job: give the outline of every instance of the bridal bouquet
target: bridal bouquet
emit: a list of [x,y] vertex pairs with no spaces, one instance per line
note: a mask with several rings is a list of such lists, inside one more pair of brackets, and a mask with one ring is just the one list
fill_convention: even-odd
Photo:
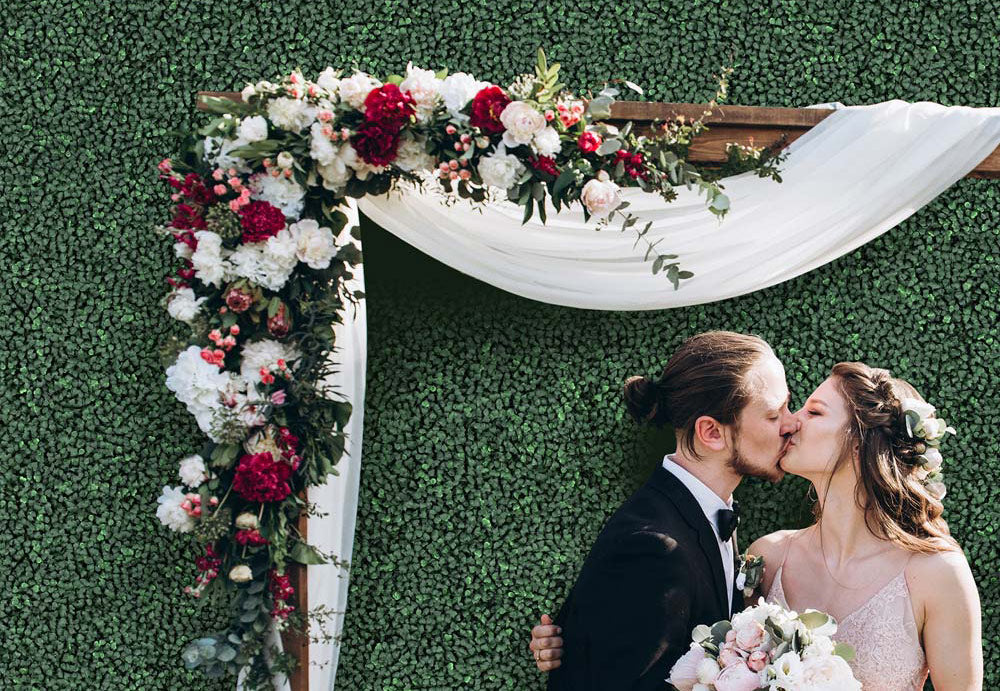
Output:
[[679,691],[860,691],[861,685],[854,677],[848,663],[855,653],[850,646],[831,640],[837,629],[836,621],[826,613],[811,609],[799,614],[761,599],[759,603],[733,616],[732,621],[721,621],[710,627],[701,624],[693,630],[691,649],[673,665],[668,682]]

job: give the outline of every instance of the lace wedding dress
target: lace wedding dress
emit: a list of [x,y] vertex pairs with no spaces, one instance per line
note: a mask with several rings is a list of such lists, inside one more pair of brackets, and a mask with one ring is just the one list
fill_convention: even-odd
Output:
[[[850,664],[855,676],[865,691],[920,691],[929,673],[913,615],[905,574],[901,573],[859,607],[839,621],[835,641],[849,644],[855,648],[856,656]],[[781,579],[784,558],[776,573],[767,597],[768,601],[790,609],[785,597]]]

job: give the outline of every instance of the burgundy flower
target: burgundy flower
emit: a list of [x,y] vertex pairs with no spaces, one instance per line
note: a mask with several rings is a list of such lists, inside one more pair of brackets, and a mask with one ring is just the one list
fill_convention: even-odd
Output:
[[241,223],[243,229],[242,241],[248,243],[262,242],[275,235],[285,227],[285,218],[281,210],[265,201],[252,201],[240,209]]
[[364,161],[374,166],[387,166],[395,159],[400,139],[398,130],[391,127],[386,127],[379,123],[370,122],[361,126],[352,138],[352,143],[358,154]]
[[528,159],[529,164],[536,170],[554,176],[558,176],[559,172],[554,158],[547,156],[533,156]]
[[283,338],[290,332],[292,325],[292,321],[288,314],[285,304],[282,302],[276,314],[268,319],[267,324],[268,331],[276,338]]
[[372,90],[365,99],[365,121],[380,124],[389,129],[399,130],[416,112],[416,102],[408,91],[403,93],[397,85],[390,83]]
[[471,101],[470,124],[481,129],[486,134],[501,134],[505,129],[500,120],[500,115],[504,109],[512,100],[497,86],[490,86],[479,91]]
[[583,132],[578,139],[578,145],[581,151],[588,153],[593,153],[599,148],[602,142],[601,136],[593,132]]
[[634,179],[640,177],[645,180],[649,180],[650,172],[646,169],[644,158],[641,153],[637,153],[631,154],[623,150],[618,150],[615,154],[615,159],[614,163],[623,162],[625,173],[630,177]]
[[182,202],[176,208],[174,218],[171,223],[172,227],[180,229],[194,230],[206,228],[206,222],[200,213],[200,209],[196,208]]
[[268,544],[268,539],[263,536],[258,530],[252,530],[249,529],[236,531],[234,538],[237,543],[244,546],[259,546]]
[[246,500],[256,502],[276,502],[284,499],[292,492],[287,482],[293,469],[286,463],[273,458],[270,452],[242,455],[232,482],[232,489]]
[[254,299],[252,294],[244,291],[239,288],[231,288],[225,295],[225,301],[228,308],[234,312],[239,313],[244,312],[252,306]]

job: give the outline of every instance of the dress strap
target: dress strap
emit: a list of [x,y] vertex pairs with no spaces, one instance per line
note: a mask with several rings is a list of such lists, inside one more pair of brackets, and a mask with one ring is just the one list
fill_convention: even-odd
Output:
[[793,534],[789,535],[785,541],[785,545],[781,561],[778,568],[780,570],[783,566],[787,558],[790,548],[792,541],[803,531],[795,531]]

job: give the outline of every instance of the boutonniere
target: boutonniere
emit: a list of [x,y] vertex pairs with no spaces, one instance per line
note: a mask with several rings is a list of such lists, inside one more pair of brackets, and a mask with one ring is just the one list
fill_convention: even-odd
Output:
[[765,566],[763,557],[749,554],[749,549],[739,556],[739,564],[735,584],[738,589],[742,590],[744,597],[750,597],[752,594],[762,582]]

